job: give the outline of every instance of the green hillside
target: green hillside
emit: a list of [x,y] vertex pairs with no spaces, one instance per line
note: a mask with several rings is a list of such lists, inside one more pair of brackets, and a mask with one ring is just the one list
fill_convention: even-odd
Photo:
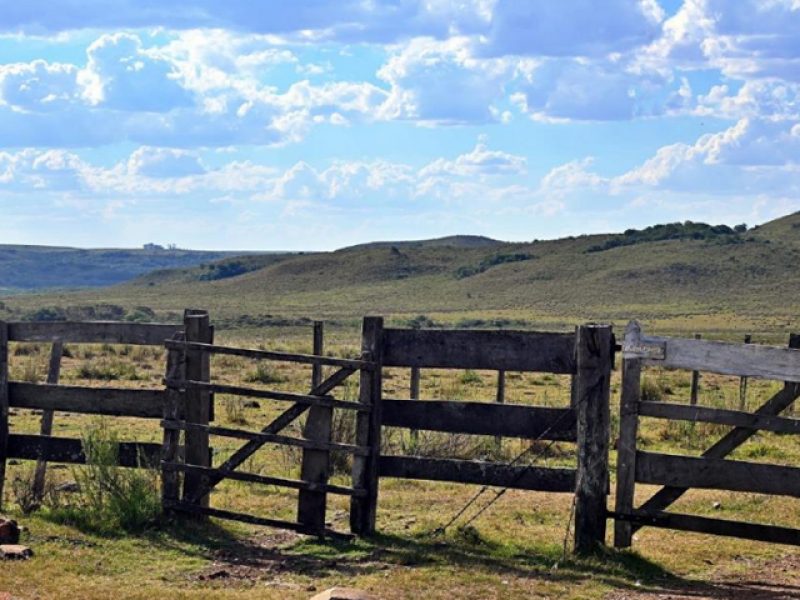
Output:
[[[381,243],[342,249],[334,252],[230,259],[215,266],[154,273],[124,285],[96,291],[6,298],[5,313],[24,317],[44,307],[73,307],[107,304],[123,307],[129,313],[143,306],[163,316],[191,305],[210,309],[221,325],[256,325],[305,317],[353,320],[367,313],[388,315],[404,321],[424,314],[429,321],[462,324],[489,324],[542,323],[560,325],[586,320],[623,321],[634,316],[667,327],[694,330],[721,330],[739,327],[765,331],[785,331],[787,327],[799,328],[800,302],[800,212],[753,229],[717,227],[691,223],[655,227],[618,234],[598,235],[525,243],[462,244],[457,237],[453,243]],[[226,271],[231,262],[242,263]]]

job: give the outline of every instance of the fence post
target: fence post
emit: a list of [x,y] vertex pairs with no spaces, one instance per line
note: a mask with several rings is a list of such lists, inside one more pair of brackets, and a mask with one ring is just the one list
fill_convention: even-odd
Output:
[[[505,404],[505,392],[506,372],[503,370],[499,370],[498,375],[496,397],[496,403],[501,404]],[[502,449],[502,436],[496,436],[495,441],[496,446],[498,451]]]
[[371,410],[357,412],[356,437],[356,445],[369,447],[369,456],[355,456],[353,460],[352,479],[354,488],[366,490],[365,496],[352,496],[350,507],[350,526],[353,533],[360,535],[369,535],[375,532],[379,479],[378,464],[380,456],[381,442],[381,413],[383,334],[383,317],[364,317],[362,329],[362,355],[364,359],[372,361],[376,367],[370,370],[362,369],[360,373],[360,386],[359,401]]
[[[182,393],[178,390],[168,386],[165,391],[165,398],[163,418],[166,422],[163,431],[161,458],[162,500],[162,511],[168,514],[173,505],[179,501],[180,485],[180,472],[169,467],[166,464],[179,462],[180,429],[168,427],[171,422],[178,421],[185,414],[186,406],[181,403]],[[168,350],[165,372],[166,380],[185,380],[185,364],[182,360],[182,354],[180,350]],[[173,340],[185,340],[185,334],[175,333]]]
[[6,322],[0,320],[0,510],[3,506],[3,494],[6,469],[7,449],[9,433],[9,426],[8,367],[8,326]]
[[[700,375],[699,371],[694,370],[692,373],[690,393],[690,405],[696,405],[698,401],[699,389],[699,385]],[[699,341],[702,337],[702,335],[698,333],[695,333],[694,338]]]
[[[298,499],[298,522],[320,532],[325,530],[327,494],[323,491],[299,490]],[[330,452],[326,450],[316,450],[304,449],[302,457],[301,480],[309,482],[323,484],[327,484],[330,473]],[[310,440],[325,442],[331,442],[333,407],[313,406],[309,410],[303,430],[303,437]],[[324,339],[323,322],[315,321],[313,327],[313,355],[322,356],[324,349]],[[318,363],[312,366],[312,390],[322,382],[322,365]]]
[[575,408],[577,412],[577,443],[578,461],[575,508],[575,552],[579,554],[590,554],[605,544],[607,509],[606,503],[609,483],[608,457],[609,452],[610,414],[609,403],[612,366],[613,339],[611,326],[588,325],[578,327],[576,337]]
[[[616,513],[630,513],[634,507],[636,447],[638,428],[638,408],[641,396],[641,380],[642,358],[623,358],[621,402],[620,407],[620,427],[617,457],[617,472]],[[632,536],[632,528],[630,523],[617,520],[615,526],[614,545],[618,548],[627,548],[631,546]],[[637,322],[633,321],[626,327],[625,346],[638,344],[642,329]]]
[[[739,402],[739,411],[745,411],[746,407],[747,392],[748,384],[748,377],[740,377]],[[746,334],[744,338],[744,344],[752,344],[752,334]]]
[[[194,423],[207,426],[211,418],[213,397],[209,392],[198,390],[186,390],[184,394],[185,402],[185,420],[189,423]],[[207,467],[211,466],[209,447],[209,435],[207,431],[195,430],[186,430],[185,435],[185,462],[188,464]],[[213,329],[210,325],[208,312],[199,310],[186,310],[184,316],[186,342],[213,343]],[[187,380],[210,382],[210,354],[201,350],[186,349],[185,376]],[[203,486],[206,477],[195,473],[186,473],[184,477],[183,500],[193,499]],[[197,504],[205,507],[209,506],[209,495],[207,494],[198,500]]]
[[[420,390],[421,372],[419,367],[412,367],[410,374],[410,399],[415,400],[420,400]],[[419,437],[419,432],[415,429],[410,430],[410,436],[415,445],[418,441]]]
[[[55,340],[52,345],[47,378],[47,383],[53,385],[58,384],[60,376],[61,363],[63,351],[63,344],[61,340]],[[40,458],[37,462],[35,470],[33,486],[33,494],[35,499],[40,502],[43,497],[45,486],[47,463],[45,459]],[[40,429],[40,435],[44,436],[48,436],[52,435],[52,431],[54,415],[54,410],[44,410],[42,414]]]

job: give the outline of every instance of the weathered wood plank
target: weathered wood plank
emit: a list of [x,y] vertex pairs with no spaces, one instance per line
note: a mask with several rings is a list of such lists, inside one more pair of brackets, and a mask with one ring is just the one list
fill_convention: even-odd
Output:
[[254,359],[293,362],[303,364],[359,369],[372,369],[372,363],[361,360],[293,353],[289,353],[264,350],[247,349],[202,343],[176,341],[168,340],[165,345],[168,349],[189,350],[201,350],[213,354],[231,355]]
[[384,323],[382,317],[364,317],[362,327],[362,357],[375,363],[377,367],[373,371],[360,370],[359,402],[365,409],[370,408],[369,412],[358,412],[356,418],[356,445],[370,447],[370,453],[365,457],[354,456],[352,467],[352,487],[367,490],[365,497],[351,498],[350,507],[350,524],[351,532],[360,535],[370,535],[375,532],[376,524],[379,483],[379,469],[378,464],[380,452],[382,424],[382,366],[384,362]]
[[[721,459],[728,455],[758,432],[756,430],[745,428],[735,428],[706,450],[702,455],[703,457]],[[759,415],[778,415],[784,410],[791,406],[800,395],[800,383],[786,383],[782,389],[754,412]],[[650,512],[662,511],[682,496],[689,488],[673,487],[665,487],[660,490],[642,505],[641,509]],[[789,340],[789,348],[800,349],[800,334],[791,334]],[[634,524],[633,531],[637,530],[639,526]]]
[[521,405],[472,402],[438,401],[424,401],[385,399],[382,403],[382,425],[423,430],[466,434],[566,441],[576,441],[576,415],[575,410]]
[[201,429],[212,435],[247,440],[321,450],[346,452],[359,455],[368,455],[369,448],[350,444],[331,442],[324,442],[275,434],[270,434],[246,431],[218,426],[208,426],[177,420],[164,420],[161,424],[163,428],[175,430]]
[[[253,473],[236,471],[230,472],[226,471],[223,478],[227,479],[283,487],[300,490],[331,493],[340,495],[351,496],[364,495],[364,490],[360,490],[349,487],[270,476],[259,475]],[[162,463],[162,468],[168,470],[201,475],[209,479],[222,475],[219,469],[211,468],[172,462],[174,463]]]
[[578,327],[576,339],[575,409],[577,413],[577,440],[578,470],[575,494],[575,536],[574,551],[579,554],[586,554],[595,552],[604,545],[606,530],[606,506],[609,482],[610,383],[613,366],[613,335],[611,327],[596,325]]
[[636,481],[642,483],[687,488],[720,489],[725,490],[800,497],[800,468],[750,462],[672,455],[637,451],[636,460]]
[[724,520],[673,513],[649,513],[642,511],[635,511],[631,513],[623,513],[615,512],[608,515],[615,519],[637,525],[639,527],[648,526],[739,538],[774,543],[800,546],[800,530],[776,526]]
[[[163,418],[162,425],[163,429],[162,438],[161,463],[177,462],[178,456],[178,450],[180,443],[180,430],[172,429],[163,426],[164,421],[174,421],[179,419],[182,413],[181,400],[181,394],[177,390],[167,389],[165,393],[165,400],[163,408]],[[179,472],[169,471],[161,468],[161,486],[162,511],[169,512],[172,504],[179,501],[181,484]],[[180,350],[168,350],[165,368],[165,379],[184,378],[183,367]],[[174,339],[181,339],[185,334],[176,332]]]
[[[616,512],[629,513],[634,508],[636,448],[639,418],[637,413],[640,405],[642,360],[637,358],[623,359],[621,402],[620,409],[619,438],[617,445],[617,477]],[[616,548],[627,548],[631,546],[632,538],[632,529],[630,523],[617,520],[614,525],[614,543]],[[639,325],[631,322],[626,333],[635,336]]]
[[190,380],[177,381],[173,380],[165,382],[172,388],[191,390],[201,390],[223,394],[261,398],[287,402],[306,404],[310,406],[319,406],[348,409],[359,411],[369,411],[370,409],[355,402],[337,400],[331,397],[325,396],[306,395],[279,391],[267,390]]
[[17,322],[9,323],[9,340],[14,341],[39,342],[52,342],[59,339],[64,343],[100,343],[142,345],[161,345],[169,338],[182,329],[182,325],[142,323],[112,322],[95,321],[91,322],[82,322],[65,321],[61,322]]
[[146,418],[163,418],[163,407],[166,400],[166,392],[162,390],[152,390],[121,388],[94,388],[78,386],[39,384],[20,382],[9,382],[9,395],[10,407],[70,412],[75,413]]
[[435,481],[443,481],[537,491],[571,493],[575,490],[576,473],[574,469],[536,467],[528,466],[515,466],[486,462],[449,459],[440,459],[399,456],[381,456],[379,462],[379,472],[381,477],[388,477]]
[[384,365],[389,366],[530,371],[564,374],[573,373],[575,369],[574,354],[574,335],[567,334],[509,331],[435,330],[385,329],[384,334]]
[[800,419],[756,414],[734,410],[720,409],[708,407],[656,402],[648,402],[640,404],[639,415],[648,417],[695,422],[702,422],[771,432],[793,434],[800,433]]
[[[700,376],[700,372],[695,369],[692,373],[690,387],[690,404],[695,405],[697,404],[699,394]],[[696,333],[694,337],[697,341],[698,340],[702,339],[702,334]]]
[[[85,464],[86,460],[81,439],[77,439],[39,436],[40,435],[10,434],[8,445],[8,457],[13,458],[31,460],[43,459],[49,462],[54,462],[76,464]],[[160,458],[161,445],[154,443],[128,442],[121,442],[118,449],[119,465],[125,467],[157,466]]]
[[647,364],[668,368],[696,370],[726,375],[756,378],[790,382],[800,382],[800,350],[764,345],[749,345],[703,340],[642,336],[640,342],[642,348],[664,345],[666,349],[664,360],[644,357],[642,352],[634,351],[629,347],[625,351],[628,357],[643,357]]
[[[63,352],[63,344],[59,339],[52,344],[47,377],[47,384],[53,385],[57,385],[60,377],[61,363]],[[33,485],[33,496],[40,502],[44,495],[47,464],[45,460],[38,460],[35,470]],[[52,409],[45,409],[42,414],[40,426],[40,435],[44,436],[48,436],[52,435],[54,412]]]

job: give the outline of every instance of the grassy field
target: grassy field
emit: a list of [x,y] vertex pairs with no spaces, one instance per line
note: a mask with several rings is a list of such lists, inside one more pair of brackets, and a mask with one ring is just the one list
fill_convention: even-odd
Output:
[[[474,598],[602,598],[617,589],[634,594],[646,590],[682,590],[689,581],[734,577],[787,554],[785,547],[657,530],[642,530],[636,537],[634,552],[609,551],[606,557],[576,561],[563,552],[571,514],[571,496],[514,491],[506,494],[476,521],[467,525],[467,514],[444,533],[437,533],[477,490],[474,486],[382,480],[378,522],[380,535],[371,540],[324,543],[285,532],[215,521],[205,526],[190,522],[162,522],[132,534],[99,528],[90,521],[68,521],[56,508],[71,498],[64,492],[51,505],[29,515],[22,514],[10,484],[6,489],[6,511],[27,527],[22,539],[38,554],[32,561],[6,564],[0,572],[0,588],[22,598],[208,598],[306,598],[332,585],[351,585],[372,591],[382,598],[450,598],[456,595]],[[159,349],[118,346],[67,346],[62,381],[81,385],[160,386],[164,359]],[[795,499],[711,491],[691,491],[677,505],[682,512],[800,527],[800,516]],[[494,439],[422,433],[416,445],[404,432],[387,430],[384,442],[386,451],[508,460],[526,447],[518,440],[505,440],[499,448]],[[236,357],[215,357],[211,368],[216,381],[296,391],[308,389],[310,368],[278,363],[264,367]],[[295,492],[228,480],[212,495],[212,506],[285,519],[294,518]],[[723,434],[726,428],[704,425],[694,427],[650,419],[642,421],[642,448],[696,454]],[[423,372],[422,398],[488,400],[493,399],[496,373],[431,370]],[[507,402],[564,407],[569,402],[568,378],[551,375],[508,373]],[[310,328],[297,326],[221,331],[217,337],[224,343],[291,351],[310,351]],[[231,397],[217,396],[217,424],[258,430],[283,408],[276,402],[259,400],[257,407]],[[800,442],[792,437],[761,433],[735,453],[737,459],[794,465],[800,460]],[[11,378],[39,382],[45,375],[49,346],[16,343],[11,350]],[[255,473],[298,477],[299,453],[269,446],[256,454],[243,469]],[[646,389],[655,399],[688,402],[689,373],[653,370],[646,373]],[[739,402],[737,379],[703,376],[700,403],[734,408]],[[106,419],[104,424],[126,440],[160,441],[158,423],[132,419]],[[353,356],[358,346],[358,331],[350,326],[328,327],[325,346],[332,355]],[[536,449],[532,463],[552,465],[574,465],[574,447],[568,443]],[[98,423],[84,416],[57,414],[54,432],[58,436],[80,437]],[[407,397],[409,373],[401,368],[386,370],[386,396]],[[347,529],[346,499],[331,496],[328,517],[332,528]],[[751,381],[747,401],[752,409],[778,388],[776,383]],[[12,416],[12,430],[37,432],[39,415],[17,409]],[[78,469],[53,467],[49,471],[53,484],[81,480]],[[217,465],[239,445],[234,440],[212,438]],[[348,483],[346,459],[337,456],[335,482]],[[10,466],[10,478],[26,479],[32,466],[25,463]],[[353,430],[346,419],[338,419],[336,435],[346,440]],[[338,398],[352,398],[357,389],[351,384],[337,391]],[[619,381],[615,375],[612,400],[615,426]],[[642,485],[642,500],[653,491]]]

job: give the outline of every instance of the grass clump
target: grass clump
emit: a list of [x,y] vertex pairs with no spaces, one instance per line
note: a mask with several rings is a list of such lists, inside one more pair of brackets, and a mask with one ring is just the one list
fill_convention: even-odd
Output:
[[80,379],[106,381],[124,380],[137,381],[142,379],[135,366],[131,363],[119,360],[95,360],[79,365],[75,376]]
[[86,466],[73,469],[73,474],[78,491],[70,496],[68,501],[59,500],[48,508],[47,516],[53,521],[73,526],[86,531],[109,535],[140,532],[152,525],[162,512],[158,487],[159,471],[147,465],[140,458],[140,468],[135,469],[119,467],[119,440],[117,434],[109,430],[102,419],[89,429],[83,439],[83,449],[86,456]]
[[284,377],[278,373],[274,368],[267,364],[262,362],[257,365],[255,369],[248,373],[245,377],[245,381],[252,383],[259,383],[263,384],[280,383],[284,381]]

